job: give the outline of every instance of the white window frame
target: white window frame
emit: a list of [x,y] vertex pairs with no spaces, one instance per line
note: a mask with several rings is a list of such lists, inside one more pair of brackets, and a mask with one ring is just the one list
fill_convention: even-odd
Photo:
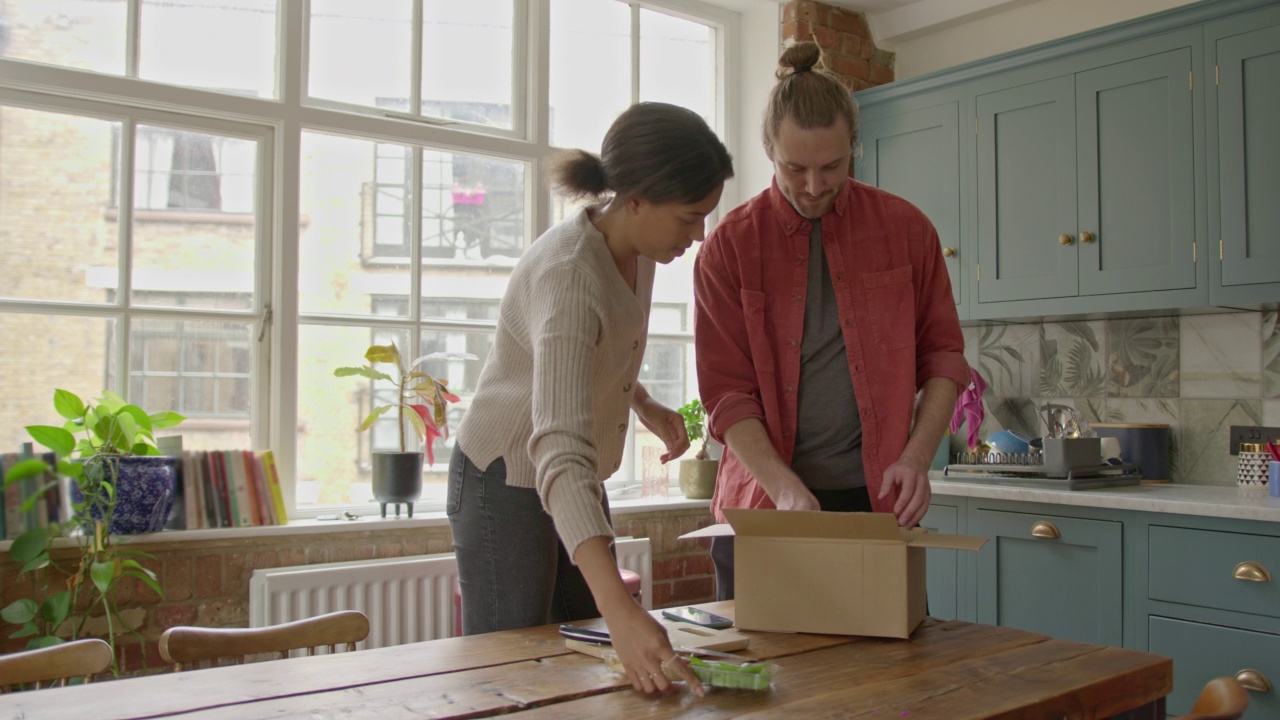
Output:
[[[551,196],[542,179],[541,162],[559,150],[549,144],[549,0],[516,0],[515,48],[513,128],[509,133],[460,124],[438,125],[418,119],[358,112],[307,98],[304,78],[307,61],[305,42],[310,2],[279,1],[276,98],[259,98],[136,79],[138,0],[130,0],[126,76],[0,58],[0,102],[107,118],[243,137],[261,142],[258,160],[256,278],[253,309],[244,311],[125,308],[130,288],[129,253],[119,269],[117,305],[71,306],[58,302],[0,301],[0,311],[117,317],[119,338],[128,338],[130,317],[159,317],[192,320],[243,319],[263,330],[253,362],[251,437],[255,447],[272,447],[281,471],[286,506],[294,518],[335,511],[331,506],[317,511],[297,511],[294,482],[296,458],[298,331],[304,321],[332,323],[332,318],[305,317],[299,314],[298,300],[301,133],[323,132],[415,145],[414,182],[420,186],[422,146],[527,163],[527,238],[535,238],[549,226]],[[717,72],[716,129],[733,155],[739,156],[737,62],[740,33],[740,13],[695,0],[648,0],[632,3],[633,53],[638,52],[636,17],[642,7],[705,23],[716,30]],[[412,303],[412,334],[441,329],[493,331],[493,322],[421,322],[420,303]],[[117,342],[113,361],[124,383],[128,383],[127,343]],[[119,197],[121,234],[126,236],[132,198]],[[376,318],[359,318],[344,324],[372,327],[383,324]],[[662,339],[692,343],[691,333],[661,335]],[[633,87],[638,90],[638,63],[633,62]],[[422,273],[409,274],[416,291]],[[634,464],[628,456],[626,473],[633,473]],[[373,505],[361,505],[351,509],[366,511]],[[411,217],[421,218],[418,206]]]

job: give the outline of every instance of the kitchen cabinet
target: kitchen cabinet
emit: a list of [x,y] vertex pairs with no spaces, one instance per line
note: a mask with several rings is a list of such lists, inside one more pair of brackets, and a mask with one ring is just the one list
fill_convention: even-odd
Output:
[[[1062,74],[1052,74],[1081,65],[1081,59],[1024,69],[976,83],[972,89],[976,128],[976,297],[971,317],[1005,316],[1013,312],[1043,314],[1074,311],[1142,309],[1153,305],[1204,305],[1208,293],[1197,272],[1196,156],[1202,145],[1196,131],[1200,104],[1192,73],[1200,53],[1198,29],[1188,29],[1098,52],[1085,60],[1097,66]],[[1016,310],[998,303],[1017,303]],[[1032,308],[1026,301],[1042,301]]]
[[861,153],[858,158],[857,175],[860,180],[904,198],[924,212],[936,229],[950,280],[954,301],[963,309],[965,296],[962,268],[960,164],[960,113],[958,92],[929,94],[881,107],[864,115],[860,125]]
[[1213,253],[1216,257],[1210,290],[1214,304],[1275,302],[1280,296],[1280,204],[1275,201],[1280,193],[1280,67],[1280,7],[1273,7],[1205,25],[1206,64],[1217,80],[1207,90],[1209,225],[1217,240]]
[[[955,588],[957,607],[963,617],[966,608],[974,608],[977,622],[1016,627],[1060,638],[1116,645],[1173,657],[1175,686],[1167,704],[1173,715],[1188,713],[1200,689],[1213,677],[1236,676],[1249,688],[1250,706],[1245,719],[1280,718],[1280,522],[1124,509],[1124,503],[1104,498],[1106,508],[1074,504],[1091,493],[1055,493],[1055,503],[1000,499],[1019,490],[1002,488],[984,496],[966,497],[946,494],[946,483],[935,482],[932,503],[922,525],[945,532],[954,511],[959,533],[989,538],[979,554],[961,553],[954,568],[946,558],[934,569],[935,555],[928,556],[930,610],[935,612],[933,597]],[[1161,491],[1140,492],[1134,505],[1145,508]],[[1107,497],[1110,491],[1099,491],[1094,499]]]
[[1057,514],[1006,511],[979,507],[971,510],[968,534],[990,538],[979,554],[975,573],[977,622],[1016,627],[1068,640],[1123,646],[1123,622],[1122,559],[1123,523]]
[[[928,609],[931,616],[943,619],[970,619],[961,617],[960,610],[961,586],[968,587],[961,574],[960,551],[943,549],[926,549],[926,580]],[[956,505],[932,504],[919,525],[934,533],[959,534],[959,509]]]

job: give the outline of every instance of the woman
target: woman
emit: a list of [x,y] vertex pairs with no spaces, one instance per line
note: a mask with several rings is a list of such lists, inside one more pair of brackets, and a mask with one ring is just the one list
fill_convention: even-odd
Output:
[[677,662],[663,627],[632,600],[619,576],[611,546],[613,534],[601,482],[619,469],[631,409],[665,444],[664,462],[680,456],[690,446],[680,415],[652,398],[637,380],[645,348],[655,263],[669,263],[703,238],[705,218],[716,206],[733,166],[727,150],[701,118],[687,109],[660,103],[639,103],[621,114],[606,133],[600,157],[579,150],[566,152],[552,162],[551,181],[564,194],[593,201],[542,235],[517,263],[501,305],[495,339],[470,407],[458,431],[449,473],[448,506],[462,593],[465,635],[604,616],[617,652],[634,687],[649,693],[670,688],[663,668],[672,666],[700,695],[703,689],[685,663]]

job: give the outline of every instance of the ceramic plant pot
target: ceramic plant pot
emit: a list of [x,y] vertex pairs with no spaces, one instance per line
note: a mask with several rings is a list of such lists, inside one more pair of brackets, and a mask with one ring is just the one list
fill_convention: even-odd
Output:
[[373,460],[373,480],[372,489],[375,500],[380,503],[382,517],[386,517],[387,503],[395,503],[395,514],[399,518],[401,502],[408,504],[408,516],[413,517],[413,504],[420,498],[423,478],[423,452],[374,452],[372,456]]
[[[136,534],[158,532],[163,530],[172,509],[175,494],[176,458],[169,456],[138,456],[134,457],[106,457],[92,462],[100,467],[106,480],[115,479],[116,504],[108,530],[111,534]],[[77,504],[85,501],[78,483],[71,483],[72,500]],[[90,518],[102,519],[101,507],[91,506],[86,509]],[[95,473],[95,468],[87,467],[85,473]]]
[[679,467],[679,482],[682,492],[687,499],[710,499],[714,493],[716,476],[718,468],[718,460],[681,460]]

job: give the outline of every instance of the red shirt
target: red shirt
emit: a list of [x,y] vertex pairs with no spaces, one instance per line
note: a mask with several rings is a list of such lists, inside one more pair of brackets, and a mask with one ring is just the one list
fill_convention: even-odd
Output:
[[[936,230],[924,214],[905,200],[850,178],[821,222],[821,238],[835,291],[849,368],[863,426],[863,461],[872,504],[878,512],[891,512],[896,497],[877,500],[884,469],[899,459],[909,437],[917,391],[929,377],[948,377],[961,389],[970,381],[962,335]],[[705,241],[695,262],[695,343],[700,396],[707,409],[710,435],[723,443],[723,432],[746,418],[760,419],[781,459],[789,465],[794,451],[801,343],[807,287],[810,222],[796,212],[775,184],[728,214]],[[772,500],[727,447],[720,465],[712,507],[718,521],[725,522],[721,508],[773,508]]]

